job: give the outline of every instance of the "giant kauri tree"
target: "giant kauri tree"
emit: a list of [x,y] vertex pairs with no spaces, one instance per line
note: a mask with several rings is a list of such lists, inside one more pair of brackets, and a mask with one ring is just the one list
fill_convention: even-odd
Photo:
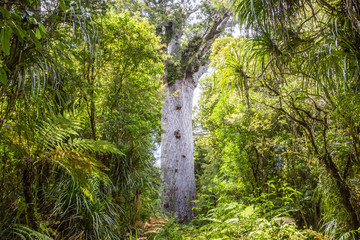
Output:
[[[165,182],[163,208],[178,217],[179,222],[187,222],[191,220],[195,214],[193,201],[196,196],[196,191],[194,171],[192,125],[192,109],[193,95],[199,79],[203,73],[207,70],[208,65],[208,61],[207,57],[211,46],[213,42],[223,31],[227,25],[230,18],[230,13],[226,11],[215,10],[210,7],[202,5],[192,10],[187,10],[181,7],[177,11],[181,12],[182,20],[176,24],[170,21],[164,26],[165,30],[163,33],[167,44],[166,52],[168,57],[165,63],[166,68],[164,78],[166,96],[165,99],[162,112],[162,120],[164,132],[162,135],[161,148],[161,165],[163,177]],[[191,24],[191,16],[197,12],[205,19],[197,24]],[[185,31],[194,26],[193,31],[191,35],[187,35]],[[163,9],[164,14],[167,15],[167,10]],[[208,10],[207,14],[204,10]]]
[[[200,37],[196,36],[190,40],[187,46],[181,45],[180,41],[183,30],[181,26],[171,40],[168,46],[168,55],[170,55],[170,59],[167,63],[167,74],[163,77],[166,84],[166,95],[162,113],[162,117],[163,127],[165,131],[162,136],[161,152],[162,158],[162,170],[164,179],[167,185],[165,192],[167,197],[163,207],[169,211],[175,213],[179,218],[179,222],[186,222],[192,219],[195,213],[193,209],[194,205],[191,201],[195,200],[196,190],[194,172],[193,149],[192,124],[192,106],[194,90],[197,85],[199,78],[207,68],[207,58],[206,56],[213,41],[222,31],[229,18],[229,13],[225,12],[220,15],[217,20],[213,22],[204,36]],[[178,61],[180,65],[174,65]]]
[[221,35],[226,27],[231,25],[230,16],[230,11],[219,5],[214,7],[214,1],[199,1],[148,0],[144,1],[123,1],[121,7],[139,11],[143,13],[156,28],[157,33],[164,45],[163,52],[166,56],[164,60],[165,70],[163,81],[166,85],[165,91],[166,95],[162,111],[162,122],[164,131],[161,142],[161,163],[162,175],[165,182],[163,208],[177,217],[179,222],[184,223],[190,221],[195,215],[193,199],[194,201],[196,196],[196,190],[194,172],[192,126],[192,104],[194,91],[201,76],[208,69],[208,59],[209,51],[214,40]]

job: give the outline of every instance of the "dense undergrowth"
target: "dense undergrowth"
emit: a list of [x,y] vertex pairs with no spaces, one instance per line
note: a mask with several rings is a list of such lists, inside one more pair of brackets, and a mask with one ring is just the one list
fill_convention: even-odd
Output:
[[156,235],[153,239],[256,239],[260,240],[271,239],[320,239],[331,239],[327,236],[324,236],[320,233],[308,229],[306,230],[300,230],[288,215],[284,213],[269,219],[265,217],[261,217],[261,210],[253,205],[246,206],[234,202],[227,204],[222,204],[212,210],[205,216],[196,218],[191,225],[187,226],[178,225],[173,223],[168,223],[165,230]]
[[251,203],[241,203],[238,201],[231,201],[218,198],[216,204],[213,200],[209,203],[209,198],[215,199],[216,196],[202,195],[198,201],[198,206],[202,206],[204,209],[198,209],[198,216],[188,225],[179,225],[173,218],[160,229],[158,229],[156,234],[148,237],[147,239],[176,239],[180,240],[185,239],[246,239],[262,240],[271,239],[275,240],[280,239],[292,239],[296,240],[309,239],[319,240],[342,239],[356,239],[357,231],[347,231],[339,226],[339,223],[333,222],[327,222],[324,218],[320,224],[319,229],[315,230],[311,227],[301,226],[301,222],[296,218],[297,214],[300,210],[294,207],[294,201],[296,201],[300,193],[296,192],[292,189],[288,193],[277,195],[278,191],[274,188],[273,191],[265,196],[259,201],[259,199],[251,199]]

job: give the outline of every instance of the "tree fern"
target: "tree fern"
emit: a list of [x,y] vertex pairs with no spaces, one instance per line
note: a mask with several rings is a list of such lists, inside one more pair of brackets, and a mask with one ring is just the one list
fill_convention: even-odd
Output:
[[86,188],[89,184],[88,180],[90,175],[95,175],[106,182],[110,181],[106,174],[102,171],[108,168],[98,160],[96,159],[95,154],[109,154],[122,155],[122,152],[112,144],[106,141],[80,138],[79,137],[78,131],[82,129],[82,125],[80,121],[63,117],[64,116],[54,116],[42,122],[37,128],[36,136],[37,150],[42,152],[39,156],[37,162],[48,162],[61,167],[77,182]]

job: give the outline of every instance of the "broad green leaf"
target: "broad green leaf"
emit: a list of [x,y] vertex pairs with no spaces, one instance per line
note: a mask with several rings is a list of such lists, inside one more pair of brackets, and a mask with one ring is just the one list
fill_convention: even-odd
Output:
[[4,69],[2,68],[0,68],[0,82],[5,85],[6,84],[8,79],[7,80],[7,75]]
[[46,32],[46,30],[43,24],[41,24],[39,25],[42,32],[43,33],[45,34]]
[[10,12],[6,9],[2,7],[0,7],[0,11],[2,15],[2,16],[4,19],[8,19],[10,16]]
[[1,29],[0,36],[1,45],[2,51],[6,54],[4,55],[9,55],[10,53],[10,38],[12,33],[12,29],[6,26],[5,27]]
[[66,10],[66,6],[64,1],[62,0],[60,0],[59,3],[61,10],[65,11]]
[[21,40],[26,36],[26,32],[22,29],[20,25],[14,21],[11,22],[14,30],[14,32]]
[[18,13],[14,12],[13,13],[12,11],[11,16],[12,19],[20,21],[22,18]]
[[35,32],[37,39],[39,39],[41,38],[41,34],[39,28],[37,28],[36,30],[36,34]]

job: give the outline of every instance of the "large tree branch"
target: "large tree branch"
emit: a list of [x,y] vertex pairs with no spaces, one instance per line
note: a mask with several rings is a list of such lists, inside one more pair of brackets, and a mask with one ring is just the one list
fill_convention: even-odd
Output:
[[216,19],[209,31],[204,35],[202,44],[201,53],[202,55],[209,51],[212,44],[216,37],[217,37],[224,31],[228,24],[231,14],[229,10],[227,10],[224,14],[219,17],[214,18]]
[[209,52],[212,45],[216,38],[224,31],[228,24],[231,14],[229,10],[228,10],[220,16],[215,17],[215,20],[210,29],[210,30],[205,33],[201,41],[200,46],[197,51],[193,52],[186,61],[187,65],[185,69],[185,73],[184,78],[186,79],[193,78],[193,82],[195,86],[196,86],[200,77],[207,71],[209,62],[208,61],[208,57],[205,55]]
[[168,54],[170,55],[174,53],[178,50],[180,46],[179,41],[181,37],[183,34],[184,24],[180,26],[180,27],[176,32],[170,41],[167,48]]
[[198,71],[193,74],[193,83],[195,87],[196,87],[198,83],[200,78],[207,72],[209,65],[210,61],[208,60],[207,60],[204,65],[200,66],[198,70]]

